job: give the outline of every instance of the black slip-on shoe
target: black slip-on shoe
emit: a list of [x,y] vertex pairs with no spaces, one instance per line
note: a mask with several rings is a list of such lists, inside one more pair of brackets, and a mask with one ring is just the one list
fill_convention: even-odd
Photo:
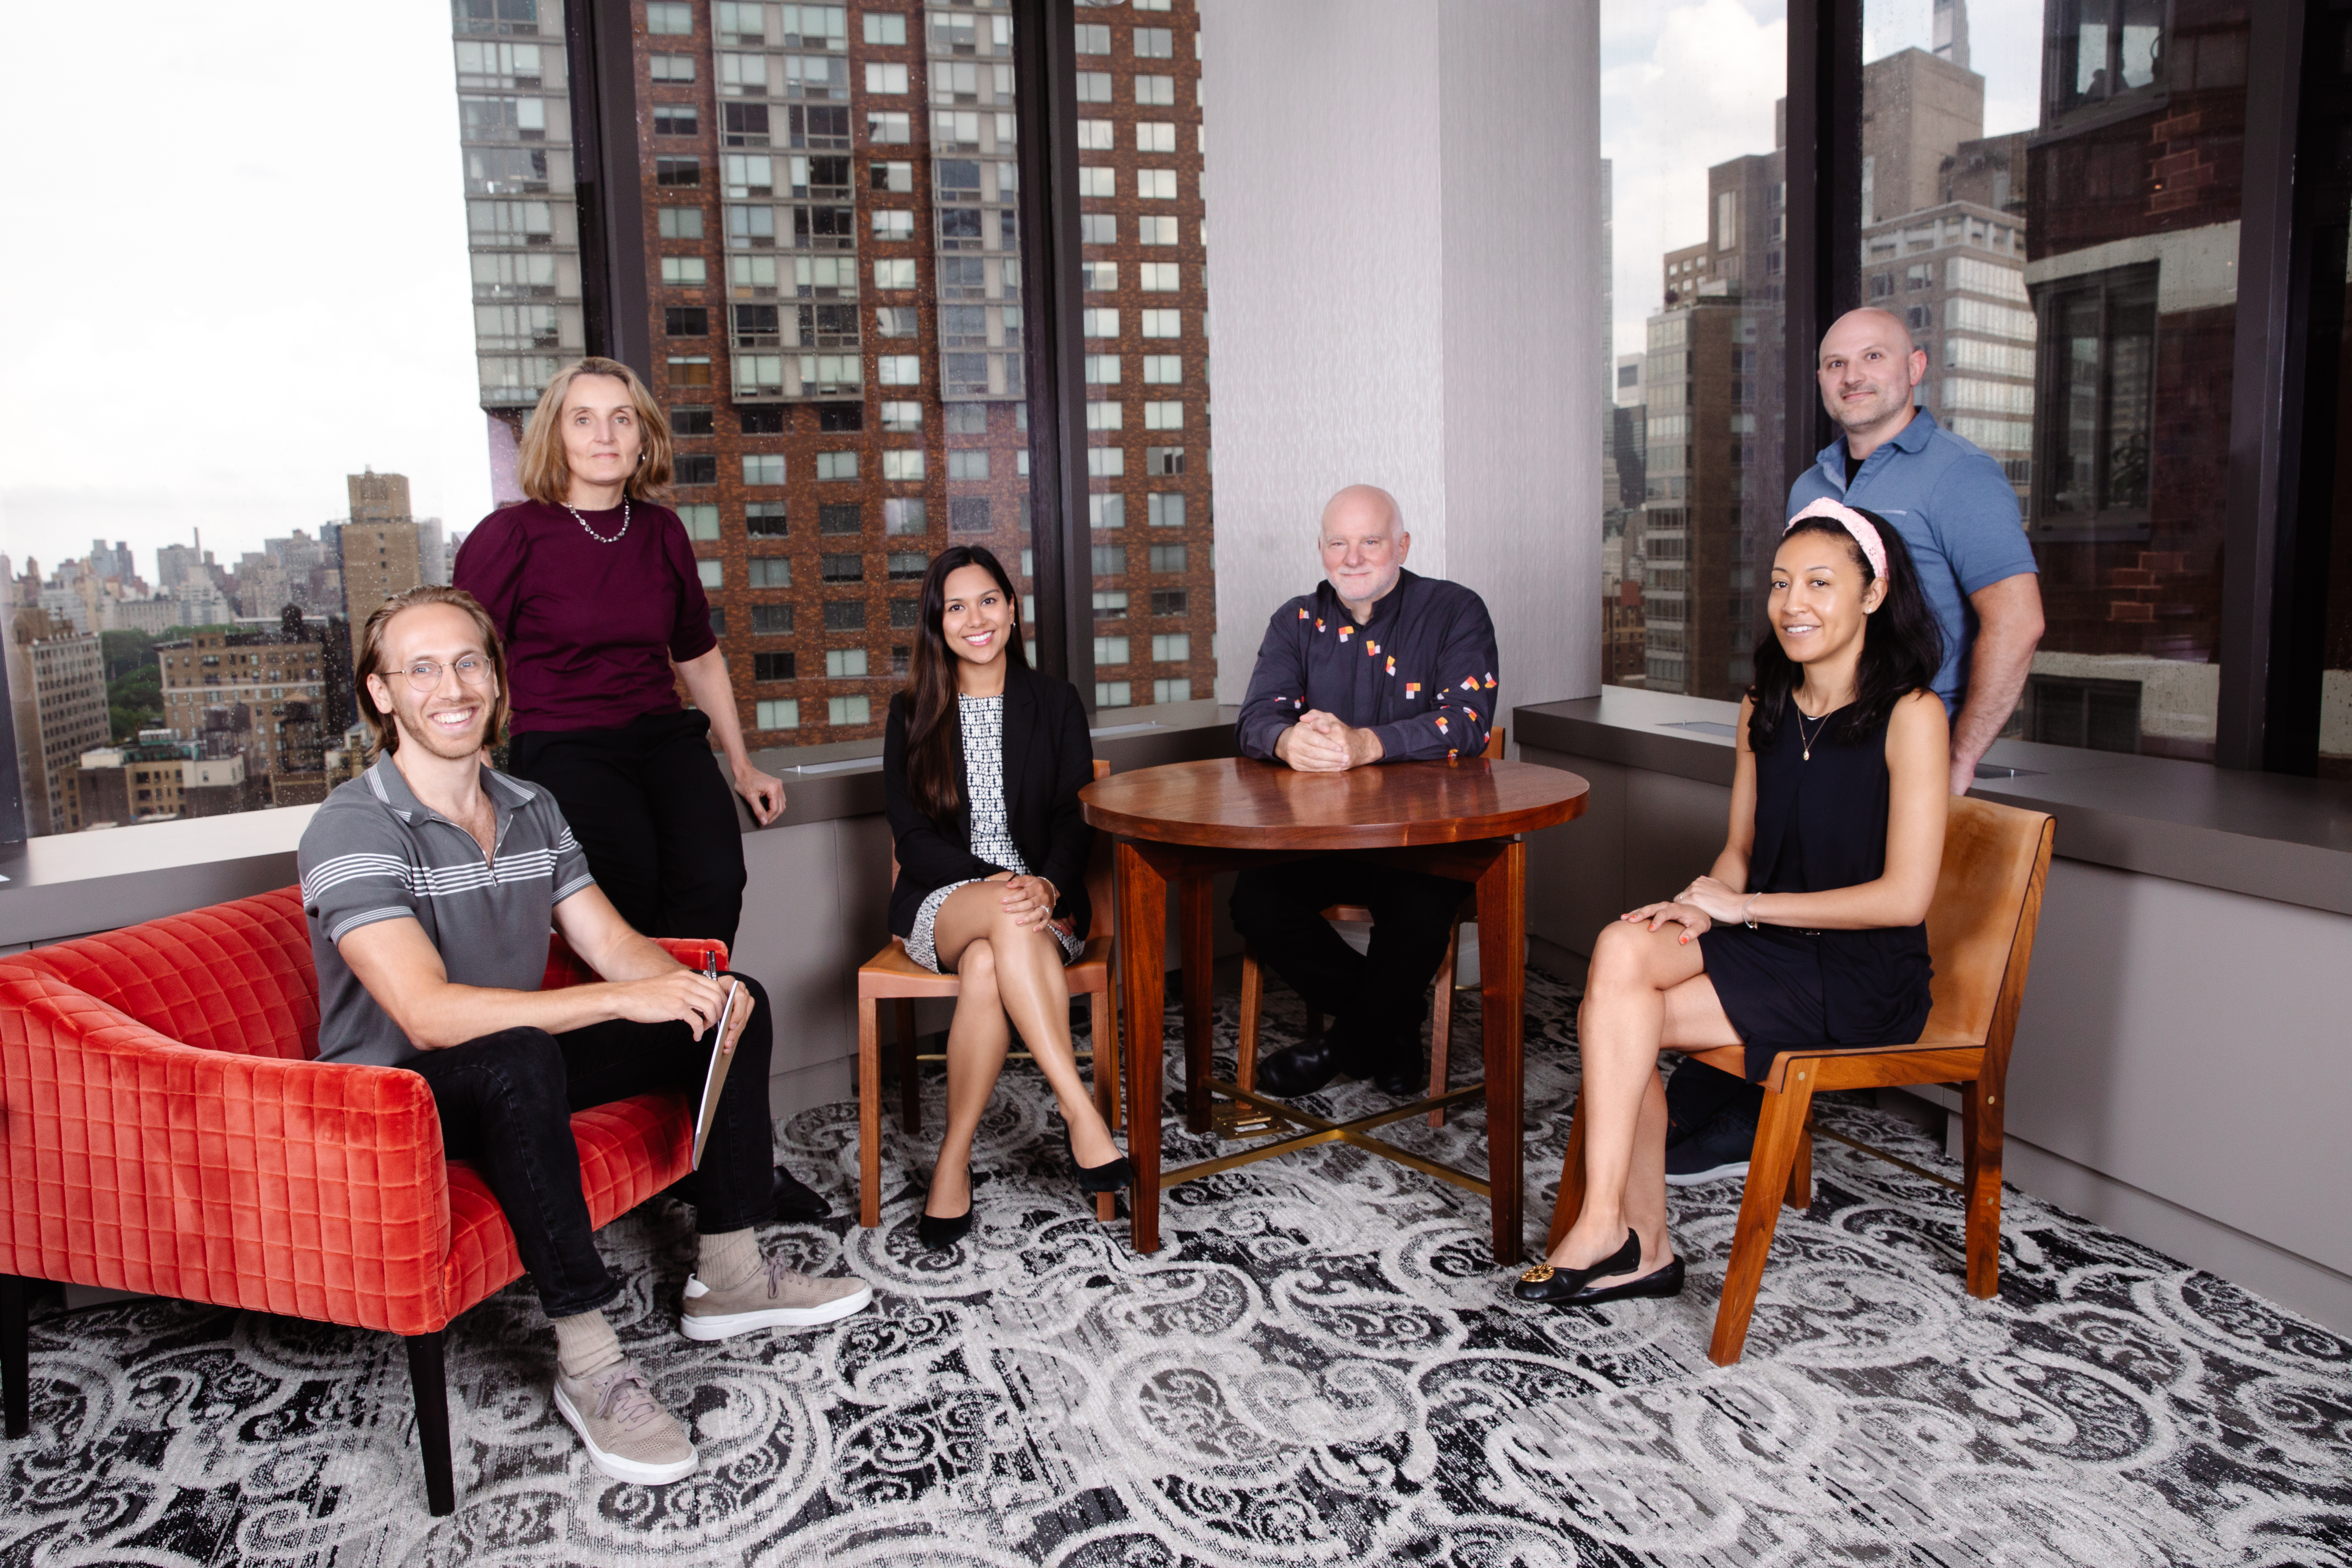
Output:
[[783,1222],[809,1222],[827,1218],[832,1211],[828,1200],[802,1183],[780,1163],[774,1169],[774,1219]]
[[1328,1033],[1297,1046],[1271,1055],[1258,1064],[1255,1087],[1258,1091],[1278,1098],[1292,1098],[1319,1090],[1339,1076],[1354,1074],[1360,1069],[1352,1054],[1343,1051]]
[[1134,1182],[1132,1168],[1126,1155],[1120,1154],[1102,1164],[1090,1167],[1081,1164],[1076,1156],[1072,1140],[1066,1122],[1060,1125],[1060,1134],[1063,1150],[1077,1184],[1083,1193],[1092,1195],[1125,1190]]
[[974,1209],[969,1206],[962,1215],[942,1217],[924,1214],[919,1217],[917,1231],[919,1239],[926,1248],[935,1251],[943,1251],[953,1247],[971,1229]]
[[1648,1275],[1610,1287],[1588,1287],[1555,1304],[1564,1306],[1587,1307],[1624,1300],[1653,1298],[1664,1299],[1679,1295],[1684,1288],[1685,1274],[1684,1261],[1678,1257]]
[[1626,1241],[1616,1253],[1585,1268],[1559,1269],[1546,1262],[1528,1270],[1513,1288],[1517,1300],[1564,1305],[1592,1279],[1624,1272],[1639,1265],[1642,1249],[1638,1234],[1629,1227]]
[[1748,1171],[1756,1132],[1755,1127],[1731,1115],[1718,1116],[1692,1135],[1666,1149],[1664,1180],[1670,1187],[1685,1187],[1745,1177]]

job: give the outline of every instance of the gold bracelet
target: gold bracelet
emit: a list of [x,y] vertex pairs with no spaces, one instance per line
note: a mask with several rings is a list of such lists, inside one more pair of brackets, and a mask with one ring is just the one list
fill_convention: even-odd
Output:
[[1752,912],[1753,905],[1762,895],[1760,892],[1750,896],[1743,909],[1743,923],[1752,931],[1759,929]]

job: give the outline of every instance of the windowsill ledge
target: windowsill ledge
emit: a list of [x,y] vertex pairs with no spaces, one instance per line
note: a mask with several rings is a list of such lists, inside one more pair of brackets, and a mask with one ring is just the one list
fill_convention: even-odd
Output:
[[[2338,913],[2352,914],[2352,785],[2168,759],[2002,741],[1984,758],[1988,764],[2033,771],[2009,778],[1979,778],[1973,794],[2050,814],[2057,819],[2056,853],[2067,858]],[[1734,772],[1736,703],[1609,687],[1601,697],[1518,707],[1511,717],[1513,739],[1522,747],[1600,760],[1727,786]],[[1693,724],[1719,725],[1724,732],[1677,727]]]

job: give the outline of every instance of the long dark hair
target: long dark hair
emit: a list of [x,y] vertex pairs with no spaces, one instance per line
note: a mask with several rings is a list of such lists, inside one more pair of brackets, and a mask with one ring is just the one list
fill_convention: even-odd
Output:
[[[1943,661],[1944,634],[1920,587],[1916,567],[1900,533],[1883,516],[1854,508],[1877,531],[1887,560],[1887,594],[1879,607],[1866,616],[1856,677],[1856,698],[1827,737],[1840,743],[1854,743],[1873,734],[1886,721],[1895,703],[1916,689],[1930,689]],[[1769,627],[1755,653],[1749,735],[1750,749],[1760,752],[1771,742],[1802,679],[1802,668],[1790,658]],[[1840,541],[1861,570],[1865,591],[1876,575],[1860,544],[1837,519],[1811,516],[1789,528],[1782,542],[1807,533],[1822,533]]]
[[996,556],[982,545],[956,545],[944,550],[932,560],[922,583],[919,629],[912,649],[906,699],[908,713],[907,775],[910,797],[918,808],[935,820],[945,820],[958,809],[962,799],[958,669],[961,660],[949,648],[944,633],[945,583],[950,573],[973,564],[987,570],[1005,596],[1013,616],[1003,655],[1010,667],[1026,670],[1027,663],[1020,616],[1020,601],[1010,575]]

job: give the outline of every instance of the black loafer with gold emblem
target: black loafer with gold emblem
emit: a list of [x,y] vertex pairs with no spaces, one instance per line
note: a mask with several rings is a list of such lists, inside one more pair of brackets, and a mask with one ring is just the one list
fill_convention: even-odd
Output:
[[1638,1235],[1629,1228],[1625,1243],[1616,1253],[1585,1268],[1561,1269],[1546,1263],[1528,1269],[1514,1287],[1516,1298],[1521,1301],[1565,1305],[1584,1290],[1591,1280],[1629,1271],[1639,1264],[1642,1249]]

